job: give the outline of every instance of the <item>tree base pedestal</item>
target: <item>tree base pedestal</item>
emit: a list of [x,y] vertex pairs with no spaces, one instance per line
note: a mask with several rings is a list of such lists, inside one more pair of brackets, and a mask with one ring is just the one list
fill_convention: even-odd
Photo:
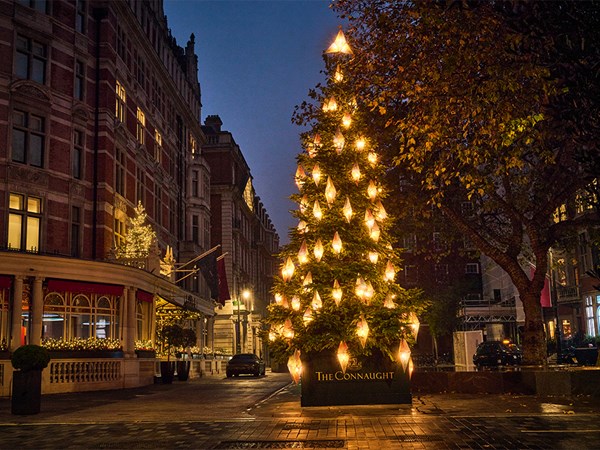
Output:
[[41,403],[42,370],[33,370],[25,372],[17,371],[13,372],[13,380],[11,406],[11,412],[15,415],[30,415],[40,413]]
[[302,356],[301,406],[367,405],[384,404],[412,404],[412,398],[408,370],[404,370],[402,366],[380,353],[375,353],[367,357],[351,359],[345,372],[342,372],[335,353],[331,352],[318,353]]

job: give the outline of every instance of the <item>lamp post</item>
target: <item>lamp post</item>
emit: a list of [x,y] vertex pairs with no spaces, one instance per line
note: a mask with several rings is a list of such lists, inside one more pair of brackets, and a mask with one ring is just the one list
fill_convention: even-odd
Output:
[[[236,332],[237,336],[236,343],[236,353],[241,353],[242,351],[241,339],[242,335],[241,331],[241,314],[240,305],[241,301],[238,296],[237,305],[237,315]],[[241,296],[244,300],[250,299],[250,291],[246,289],[242,291]]]

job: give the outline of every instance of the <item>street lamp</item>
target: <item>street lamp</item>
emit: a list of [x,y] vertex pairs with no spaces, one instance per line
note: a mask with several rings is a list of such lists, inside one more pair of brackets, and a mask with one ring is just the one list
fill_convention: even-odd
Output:
[[[242,353],[241,338],[241,316],[240,305],[241,301],[238,297],[237,306],[237,312],[236,335],[237,333],[236,340],[236,353]],[[242,291],[241,296],[244,300],[248,300],[251,294],[249,290],[247,289]]]

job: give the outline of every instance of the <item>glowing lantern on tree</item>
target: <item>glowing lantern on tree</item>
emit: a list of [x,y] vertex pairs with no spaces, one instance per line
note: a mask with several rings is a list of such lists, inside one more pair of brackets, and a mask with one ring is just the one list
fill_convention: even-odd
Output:
[[343,213],[348,223],[350,223],[352,216],[353,213],[351,205],[350,200],[347,196],[346,199],[343,209]]
[[315,200],[313,208],[313,215],[317,220],[321,220],[323,216],[321,208],[318,200]]
[[334,77],[333,76],[334,81],[339,82],[343,81],[344,76],[339,65],[338,65],[335,72]]
[[342,124],[345,128],[349,128],[352,122],[352,119],[350,114],[349,113],[345,113],[342,119]]
[[340,29],[334,41],[328,48],[325,52],[327,54],[336,53],[340,53],[349,55],[353,55],[353,51],[347,42],[343,33],[341,29]]
[[307,326],[313,319],[312,311],[310,307],[308,307],[305,311],[303,315],[303,321],[305,326]]
[[283,336],[287,339],[291,339],[293,338],[295,334],[293,329],[292,324],[290,319],[286,319],[283,329]]
[[311,305],[313,310],[317,310],[322,308],[322,301],[318,291],[315,291]]
[[378,158],[376,153],[374,152],[369,152],[367,156],[367,158],[369,162],[373,167],[377,164]]
[[367,191],[369,198],[373,201],[377,198],[378,190],[376,185],[374,181],[372,180],[371,180],[367,189]]
[[358,138],[355,143],[355,146],[358,151],[362,151],[365,149],[366,145],[366,141],[365,139],[361,137],[362,138]]
[[331,98],[325,100],[324,104],[323,105],[323,111],[325,112],[336,111],[338,107],[337,102],[335,98],[331,97]]
[[370,232],[370,236],[373,241],[378,242],[378,241],[380,237],[380,230],[376,222],[371,229]]
[[346,370],[349,359],[348,347],[346,343],[342,340],[338,348],[337,355],[338,361],[340,364],[341,369],[344,374]]
[[381,221],[386,219],[387,217],[387,213],[381,201],[378,201],[376,204],[376,213],[377,219],[379,219]]
[[290,281],[292,277],[295,270],[295,266],[290,257],[288,257],[282,269],[282,277],[285,282]]
[[336,195],[336,189],[330,177],[328,177],[326,186],[325,190],[325,194],[326,200],[329,206],[334,202]]
[[296,172],[295,177],[295,181],[298,188],[299,189],[301,189],[304,184],[304,178],[306,178],[306,175],[304,170],[302,166],[299,165]]
[[307,224],[304,220],[300,220],[297,227],[298,231],[302,234],[306,232],[308,229]]
[[378,260],[379,254],[376,252],[372,251],[368,253],[368,256],[371,263],[376,264]]
[[316,242],[313,251],[313,253],[317,262],[320,262],[324,252],[324,248],[321,240],[319,237]]
[[384,304],[383,306],[390,309],[394,309],[396,306],[396,305],[393,300],[394,296],[392,293],[388,293],[385,299]]
[[306,241],[303,241],[298,253],[298,261],[300,264],[304,264],[308,262],[308,252],[307,248]]
[[368,208],[365,212],[365,219],[364,217],[365,223],[366,225],[369,230],[373,230],[372,229],[375,224],[375,219],[370,210]]
[[363,348],[365,347],[366,341],[369,333],[369,329],[368,324],[364,317],[364,316],[361,315],[360,319],[357,325],[356,333]]
[[337,231],[336,231],[333,238],[332,243],[332,249],[335,254],[339,254],[342,250],[342,242],[340,237]]
[[320,168],[318,164],[317,164],[313,167],[312,176],[314,181],[316,186],[318,186],[319,183],[321,178],[321,172]]
[[300,355],[300,351],[296,350],[293,355],[289,357],[287,365],[290,373],[295,383],[298,384],[301,376],[302,370],[302,365]]
[[274,299],[276,304],[280,305],[282,304],[283,296],[279,293],[275,293],[274,295]]
[[361,174],[359,166],[356,162],[352,167],[351,172],[351,176],[353,181],[357,183],[358,183],[361,177]]
[[409,320],[412,331],[416,341],[418,334],[418,333],[420,326],[420,322],[417,316],[413,311],[409,315]]
[[305,288],[306,289],[309,285],[313,283],[312,276],[311,272],[308,272],[305,276],[303,281],[303,285]]
[[386,266],[384,279],[390,282],[394,281],[396,272],[394,267],[391,261],[388,261]]
[[332,292],[332,296],[335,302],[336,306],[339,306],[341,300],[343,295],[343,292],[337,279],[335,280],[334,280]]
[[336,149],[336,153],[340,154],[343,148],[345,143],[345,139],[340,130],[338,129],[334,137],[333,138],[333,144]]
[[300,300],[297,296],[293,296],[291,300],[291,307],[294,311],[298,311],[300,308]]
[[409,346],[405,339],[401,339],[398,352],[398,356],[404,370],[406,371],[410,359],[411,353]]

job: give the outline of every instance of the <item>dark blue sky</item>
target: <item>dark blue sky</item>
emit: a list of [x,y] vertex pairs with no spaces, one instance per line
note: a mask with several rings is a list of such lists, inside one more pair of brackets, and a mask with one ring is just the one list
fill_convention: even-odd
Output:
[[199,77],[202,93],[202,121],[209,115],[218,114],[224,123],[223,129],[231,132],[242,151],[253,175],[256,192],[263,202],[283,242],[288,242],[288,228],[298,225],[288,211],[297,207],[288,198],[296,189],[293,179],[296,168],[295,157],[301,150],[299,139],[301,128],[291,123],[291,117],[295,106],[306,100],[308,91],[324,78],[320,72],[324,68],[322,53],[335,38],[340,21],[329,7],[329,0],[280,0],[262,1],[204,0],[164,0],[169,27],[180,45],[184,47],[192,32],[196,38],[196,49],[199,59]]

